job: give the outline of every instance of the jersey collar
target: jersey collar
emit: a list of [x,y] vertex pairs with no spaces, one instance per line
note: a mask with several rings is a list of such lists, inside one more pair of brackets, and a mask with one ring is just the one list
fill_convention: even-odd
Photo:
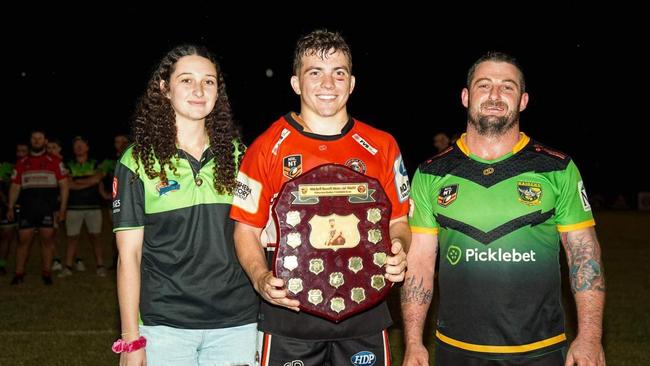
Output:
[[339,134],[335,135],[322,135],[304,131],[303,125],[300,122],[302,121],[300,117],[294,112],[290,112],[284,116],[285,120],[294,128],[300,133],[308,137],[320,140],[328,141],[332,141],[337,140],[344,136],[353,128],[354,124],[354,119],[348,116],[348,120],[344,126]]
[[[514,154],[520,151],[530,142],[530,138],[524,133],[520,131],[520,138],[513,148],[511,153]],[[461,151],[467,156],[470,156],[471,154],[465,142],[466,133],[463,133],[460,138],[456,141],[456,144]]]

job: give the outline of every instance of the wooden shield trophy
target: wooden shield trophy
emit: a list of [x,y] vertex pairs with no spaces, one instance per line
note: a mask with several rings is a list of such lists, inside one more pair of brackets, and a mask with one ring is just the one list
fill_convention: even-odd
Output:
[[272,210],[278,235],[278,245],[274,258],[274,276],[284,279],[290,296],[299,300],[301,310],[337,322],[380,303],[388,293],[393,284],[384,278],[386,257],[390,255],[389,225],[391,210],[391,203],[377,180],[357,172],[343,165],[326,164],[317,167],[284,184],[275,201]]

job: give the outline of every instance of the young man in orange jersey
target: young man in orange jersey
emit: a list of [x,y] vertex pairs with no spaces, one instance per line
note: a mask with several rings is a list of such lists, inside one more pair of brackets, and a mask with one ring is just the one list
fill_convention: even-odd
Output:
[[336,365],[351,364],[360,365],[371,362],[378,366],[391,364],[386,329],[392,322],[385,302],[337,323],[299,311],[299,302],[288,297],[284,281],[273,276],[265,258],[263,245],[276,242],[274,232],[265,230],[269,221],[269,210],[272,200],[284,183],[315,167],[329,163],[346,165],[366,175],[378,179],[392,204],[390,223],[391,253],[386,262],[386,278],[394,283],[403,281],[406,264],[405,252],[410,241],[410,232],[407,222],[409,187],[408,178],[397,143],[391,135],[350,117],[347,112],[346,103],[356,83],[351,73],[351,53],[348,45],[339,33],[317,30],[301,38],[296,46],[291,86],[301,100],[300,113],[288,113],[274,123],[250,146],[241,165],[231,215],[236,220],[235,239],[238,257],[254,286],[263,299],[259,324],[260,331],[265,332],[261,360],[261,365]]

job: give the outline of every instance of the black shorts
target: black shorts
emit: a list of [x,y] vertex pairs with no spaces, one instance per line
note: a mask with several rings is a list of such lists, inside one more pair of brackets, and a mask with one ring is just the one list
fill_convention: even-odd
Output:
[[54,210],[48,207],[36,208],[34,207],[30,209],[23,207],[16,210],[16,219],[19,229],[42,228],[52,228],[55,226],[54,215]]
[[385,330],[374,335],[361,338],[357,338],[329,341],[308,341],[264,333],[260,362],[260,366],[334,366],[343,365],[366,366],[390,366],[390,350],[388,340],[388,332]]
[[525,357],[503,360],[493,360],[470,356],[459,352],[455,352],[436,345],[435,352],[435,365],[440,366],[564,366],[566,353],[566,347],[540,356],[532,357]]

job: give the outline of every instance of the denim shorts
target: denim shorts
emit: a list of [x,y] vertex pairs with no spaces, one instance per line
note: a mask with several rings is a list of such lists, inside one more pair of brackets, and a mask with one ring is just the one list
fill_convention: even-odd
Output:
[[146,350],[147,364],[151,366],[163,366],[167,365],[180,366],[245,366],[255,366],[256,353],[257,323],[252,323],[247,325],[217,329],[182,329],[165,326],[140,326],[140,332],[147,340]]

